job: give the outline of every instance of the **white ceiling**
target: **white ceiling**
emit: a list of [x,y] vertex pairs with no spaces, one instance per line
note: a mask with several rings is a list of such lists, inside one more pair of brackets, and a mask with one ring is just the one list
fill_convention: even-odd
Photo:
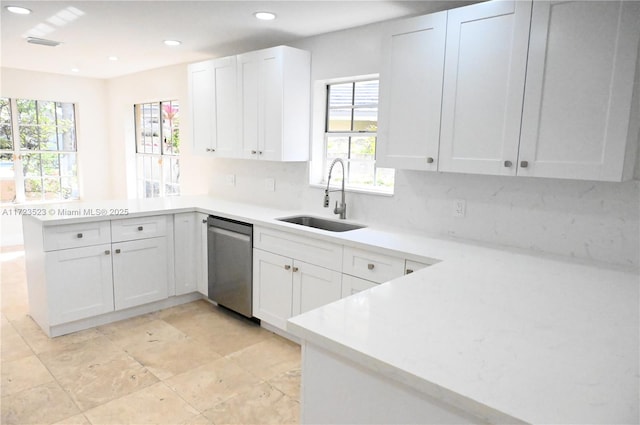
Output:
[[[174,0],[114,1],[55,1],[1,0],[1,65],[5,67],[97,78],[110,78],[154,68],[244,52],[286,43],[297,39],[362,25],[456,7],[471,1],[438,1],[428,0],[394,1],[387,0],[325,1],[302,0],[298,1],[223,1],[211,0],[189,1]],[[26,43],[26,37],[30,35],[61,42],[58,47],[48,47]],[[278,16],[274,21],[258,21],[252,14],[257,11],[272,11]],[[14,15],[4,8],[9,5],[23,6],[32,10],[31,15]],[[164,39],[176,39],[183,42],[179,47],[168,47],[163,44]],[[109,61],[108,56],[117,56],[119,61]],[[79,72],[72,72],[71,68],[78,68]]]

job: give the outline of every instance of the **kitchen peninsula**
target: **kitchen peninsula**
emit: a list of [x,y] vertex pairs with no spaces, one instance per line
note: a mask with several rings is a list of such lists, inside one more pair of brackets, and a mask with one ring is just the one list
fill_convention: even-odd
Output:
[[[118,225],[125,221],[165,217],[168,228],[173,228],[171,217],[181,214],[214,214],[304,238],[335,243],[346,249],[367,250],[379,255],[428,262],[431,266],[291,318],[286,329],[303,344],[302,423],[440,422],[539,423],[632,423],[638,419],[639,382],[638,377],[639,303],[639,270],[525,251],[367,227],[340,233],[305,227],[276,219],[300,213],[230,202],[204,196],[64,205],[68,209],[123,209],[128,215],[116,216],[48,215],[23,217],[31,313],[37,319],[43,313],[36,310],[51,296],[33,266],[53,251],[41,252],[33,229],[47,232],[57,227],[109,221]],[[65,324],[53,331],[68,332],[163,307],[168,302],[180,303],[203,296],[196,291],[180,295],[174,280],[179,274],[170,275],[166,299]],[[164,230],[164,235],[171,240],[180,233]]]

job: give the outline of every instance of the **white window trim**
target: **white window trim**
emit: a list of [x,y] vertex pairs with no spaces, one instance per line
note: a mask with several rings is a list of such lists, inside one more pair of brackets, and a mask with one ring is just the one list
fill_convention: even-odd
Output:
[[[379,79],[379,74],[369,74],[353,77],[347,77],[319,80],[315,80],[313,88],[312,113],[312,128],[309,167],[309,187],[325,189],[327,184],[324,173],[325,167],[325,139],[327,100],[327,85],[334,84],[372,80]],[[392,197],[395,191],[395,188],[390,191],[345,186],[345,192],[358,193],[377,196]],[[342,186],[332,184],[330,188],[339,188]]]

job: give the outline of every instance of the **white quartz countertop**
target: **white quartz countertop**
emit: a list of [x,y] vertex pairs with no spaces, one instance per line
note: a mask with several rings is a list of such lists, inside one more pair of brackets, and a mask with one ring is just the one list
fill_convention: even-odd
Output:
[[290,319],[288,330],[295,335],[368,367],[382,374],[495,423],[519,421],[531,423],[638,423],[640,415],[639,361],[640,357],[640,275],[634,270],[511,249],[386,230],[371,227],[342,233],[334,233],[281,222],[275,219],[301,213],[220,200],[205,196],[48,205],[36,215],[24,215],[24,219],[40,221],[45,226],[92,220],[117,219],[148,215],[198,211],[357,247],[362,247],[419,261],[426,259],[440,261],[435,265]]

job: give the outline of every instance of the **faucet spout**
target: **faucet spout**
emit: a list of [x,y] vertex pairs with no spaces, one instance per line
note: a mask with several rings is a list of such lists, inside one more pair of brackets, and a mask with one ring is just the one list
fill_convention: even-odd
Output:
[[325,190],[324,203],[325,208],[329,206],[329,189],[331,178],[332,170],[336,163],[340,163],[342,170],[343,176],[341,188],[341,201],[339,207],[337,200],[334,209],[334,214],[339,214],[339,219],[346,219],[346,212],[345,189],[344,190],[345,182],[345,166],[343,160],[340,158],[335,158],[331,164],[329,170],[327,182],[327,186]]

